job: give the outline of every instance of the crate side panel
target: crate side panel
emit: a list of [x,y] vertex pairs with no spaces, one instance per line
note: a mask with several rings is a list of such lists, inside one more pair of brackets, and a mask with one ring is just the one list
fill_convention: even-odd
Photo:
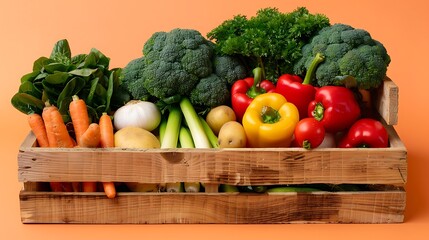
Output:
[[399,89],[395,83],[391,79],[386,77],[382,85],[378,89],[374,103],[375,103],[375,108],[386,122],[389,125],[396,125],[398,121],[398,113]]
[[274,195],[224,194],[119,194],[116,199],[108,199],[101,194],[70,194],[38,193],[20,192],[22,223],[77,223],[152,224],[175,223],[219,223],[240,224],[247,223],[251,224],[272,223],[394,223],[403,222],[403,217],[405,205],[405,192],[399,191],[389,192],[319,193],[286,193]]
[[[225,150],[210,151],[196,150],[192,151],[178,150],[173,152],[149,151],[104,151],[100,150],[86,151],[40,151],[27,151],[19,153],[19,180],[23,182],[30,181],[48,182],[53,181],[107,181],[155,183],[185,181],[189,182],[196,181],[211,183],[224,183],[240,185],[275,184],[295,184],[320,182],[329,183],[365,183],[398,184],[405,183],[404,175],[407,171],[406,150],[402,149],[387,148],[385,149],[336,149],[312,151],[267,149]],[[175,162],[171,163],[171,156],[177,156]]]

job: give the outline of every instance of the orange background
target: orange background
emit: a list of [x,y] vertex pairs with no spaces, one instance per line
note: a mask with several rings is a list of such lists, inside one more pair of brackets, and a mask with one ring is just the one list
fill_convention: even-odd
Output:
[[[429,110],[428,77],[426,64],[429,51],[429,4],[426,0],[402,1],[378,1],[372,0],[350,1],[337,0],[311,1],[282,0],[276,1],[223,0],[209,1],[194,0],[190,1],[85,1],[81,0],[67,1],[44,1],[0,0],[0,75],[1,79],[0,96],[0,145],[1,149],[0,184],[0,239],[158,239],[260,239],[384,239],[429,239],[429,192],[427,187],[429,163],[427,145]],[[378,225],[153,225],[26,225],[20,223],[19,201],[18,195],[22,185],[17,179],[17,155],[19,145],[29,131],[25,116],[13,108],[10,103],[11,96],[17,91],[21,76],[31,71],[33,61],[40,56],[49,56],[54,43],[63,37],[69,40],[73,55],[80,53],[88,53],[91,47],[95,47],[111,58],[111,67],[123,67],[130,60],[140,56],[143,44],[152,33],[177,27],[197,29],[204,35],[223,21],[237,14],[254,15],[257,10],[264,7],[276,7],[283,11],[290,11],[299,6],[306,6],[312,13],[325,13],[333,23],[346,23],[358,28],[364,28],[385,45],[392,59],[387,73],[399,87],[399,124],[395,127],[408,150],[409,171],[408,175],[406,219],[404,224]]]

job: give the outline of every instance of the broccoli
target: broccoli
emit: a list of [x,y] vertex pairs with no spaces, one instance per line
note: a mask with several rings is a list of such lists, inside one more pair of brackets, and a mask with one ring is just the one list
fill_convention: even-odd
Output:
[[215,44],[204,38],[198,31],[190,29],[174,29],[169,32],[156,32],[145,43],[142,51],[144,56],[130,61],[124,69],[124,74],[122,84],[131,94],[133,98],[140,99],[148,99],[155,101],[163,102],[168,105],[181,97],[190,97],[191,103],[204,110],[219,105],[227,103],[229,99],[229,87],[237,80],[246,77],[247,69],[244,63],[236,57],[225,55],[218,55],[215,52]]
[[230,94],[228,86],[225,80],[221,78],[214,74],[212,74],[207,77],[201,79],[194,89],[190,92],[190,102],[197,106],[206,106],[210,108],[218,106],[223,104],[227,102],[230,98]]
[[174,29],[169,32],[159,32],[154,34],[145,44],[143,49],[145,68],[142,74],[144,81],[144,86],[150,94],[160,99],[162,99],[176,95],[187,95],[196,86],[200,79],[208,76],[213,72],[211,59],[213,55],[213,49],[211,44],[198,31],[189,29]]
[[248,74],[247,69],[243,63],[240,59],[231,56],[225,55],[216,55],[214,58],[213,62],[214,70],[215,74],[226,81],[229,85],[232,85],[236,80],[245,78]]
[[142,74],[144,70],[144,57],[140,57],[129,62],[123,69],[123,76],[121,86],[127,90],[133,99],[148,100],[150,96],[149,92],[143,86],[143,81]]
[[338,85],[342,84],[342,80],[347,77],[353,77],[356,81],[357,87],[363,89],[377,88],[381,83],[386,75],[387,68],[390,62],[390,58],[384,46],[378,41],[373,39],[367,31],[360,29],[356,29],[348,25],[342,24],[334,24],[334,25],[326,27],[321,30],[313,37],[309,43],[303,46],[302,51],[303,57],[294,65],[294,72],[299,75],[304,75],[315,55],[319,53],[323,55],[325,59],[317,68],[315,73],[316,83],[319,86],[332,85]]

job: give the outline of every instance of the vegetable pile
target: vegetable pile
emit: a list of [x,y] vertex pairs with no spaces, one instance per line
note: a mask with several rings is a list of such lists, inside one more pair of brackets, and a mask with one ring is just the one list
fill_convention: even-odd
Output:
[[[390,60],[387,50],[365,30],[357,29],[345,24],[330,24],[329,19],[321,14],[312,14],[303,7],[289,13],[282,13],[273,7],[259,10],[253,18],[240,15],[225,21],[208,33],[206,39],[198,30],[177,28],[167,32],[155,32],[143,45],[142,56],[131,60],[122,68],[109,69],[109,58],[93,47],[89,53],[72,56],[67,40],[61,40],[56,43],[49,58],[41,57],[35,61],[31,72],[23,76],[17,93],[12,97],[11,102],[16,109],[28,115],[28,121],[40,147],[73,148],[119,147],[124,148],[253,148],[300,147],[308,150],[325,147],[332,148],[389,147],[388,134],[382,123],[372,114],[371,105],[363,101],[363,95],[379,87],[385,77]],[[95,191],[102,187],[110,199],[116,196],[116,188],[124,188],[130,191],[200,191],[205,187],[201,182],[157,184],[129,183],[51,183],[51,191]],[[306,186],[300,190],[295,186],[274,186],[269,188],[253,186],[251,190],[257,192],[274,191],[312,191],[317,188]],[[233,186],[221,185],[221,191],[235,191]]]

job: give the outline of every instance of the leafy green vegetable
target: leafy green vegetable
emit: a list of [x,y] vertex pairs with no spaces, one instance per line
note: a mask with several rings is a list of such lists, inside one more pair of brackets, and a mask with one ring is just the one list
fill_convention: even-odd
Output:
[[247,59],[252,68],[261,67],[264,72],[265,78],[275,82],[282,73],[292,73],[294,64],[301,58],[301,47],[308,42],[312,36],[318,32],[322,28],[330,25],[329,20],[326,16],[319,14],[310,14],[306,8],[302,7],[288,13],[281,13],[277,8],[270,8],[260,9],[254,17],[248,18],[243,15],[238,15],[231,19],[225,21],[220,25],[209,32],[207,36],[210,40],[215,40],[217,50],[224,54],[231,55],[237,55]]
[[21,77],[21,84],[19,88],[18,93],[13,96],[11,100],[13,106],[20,111],[26,114],[35,112],[40,114],[43,109],[45,100],[57,106],[62,114],[65,122],[71,121],[68,111],[68,106],[72,99],[72,96],[76,94],[87,103],[89,114],[93,121],[97,121],[103,112],[113,110],[112,106],[117,107],[122,106],[124,99],[127,99],[123,90],[119,96],[113,97],[120,87],[121,79],[121,68],[109,69],[109,63],[110,59],[98,50],[94,48],[87,54],[80,54],[72,57],[68,40],[64,39],[57,42],[54,46],[49,58],[45,57],[41,57],[35,60],[33,64],[32,72],[26,74]]

